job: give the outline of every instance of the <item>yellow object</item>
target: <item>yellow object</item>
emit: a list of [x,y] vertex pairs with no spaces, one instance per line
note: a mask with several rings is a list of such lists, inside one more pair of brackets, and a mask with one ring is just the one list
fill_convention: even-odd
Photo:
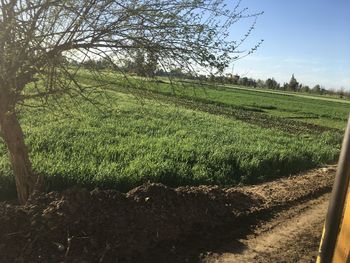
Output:
[[340,230],[338,236],[332,262],[335,263],[350,263],[350,197],[349,190],[347,196],[346,200],[345,205],[344,204],[345,210],[343,216],[342,222],[340,226]]
[[[321,249],[321,248],[323,240],[324,240],[325,229],[325,225],[323,228],[321,240],[319,248],[319,254]],[[320,255],[318,255],[316,262],[316,263],[320,263],[321,261]]]

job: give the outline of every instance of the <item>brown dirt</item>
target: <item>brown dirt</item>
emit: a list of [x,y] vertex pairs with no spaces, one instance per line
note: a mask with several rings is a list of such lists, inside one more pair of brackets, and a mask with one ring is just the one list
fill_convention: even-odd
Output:
[[[305,174],[255,186],[223,189],[215,186],[183,187],[175,189],[159,184],[146,184],[132,190],[125,194],[112,190],[96,190],[89,192],[83,189],[71,189],[61,193],[34,194],[25,207],[4,202],[0,203],[0,254],[1,262],[198,262],[202,260],[217,260],[228,252],[234,252],[245,247],[250,248],[251,244],[242,242],[243,239],[250,240],[249,236],[255,235],[270,225],[283,220],[283,216],[277,219],[279,214],[284,215],[283,211],[295,211],[295,214],[303,214],[301,209],[290,209],[312,201],[330,191],[335,171],[334,165],[309,172]],[[211,256],[206,256],[209,250]]]
[[217,253],[211,253],[203,259],[203,263],[217,263],[240,262],[288,262],[292,263],[299,262],[316,262],[318,248],[321,237],[323,225],[327,209],[330,194],[327,193],[316,199],[308,201],[297,206],[277,214],[270,220],[259,226],[255,229],[253,234],[247,236],[240,240],[242,245],[236,249],[236,251]]

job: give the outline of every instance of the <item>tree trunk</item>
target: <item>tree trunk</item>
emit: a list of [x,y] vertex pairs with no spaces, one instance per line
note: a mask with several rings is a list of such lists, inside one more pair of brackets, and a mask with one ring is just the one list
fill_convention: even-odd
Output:
[[7,110],[3,107],[8,103],[2,103],[5,101],[0,101],[1,104],[0,109],[0,124],[2,136],[7,146],[10,156],[10,160],[15,178],[18,197],[20,203],[25,204],[28,199],[30,195],[35,189],[37,177],[33,173],[31,163],[29,157],[27,148],[24,141],[24,135],[18,120],[17,116],[13,110]]

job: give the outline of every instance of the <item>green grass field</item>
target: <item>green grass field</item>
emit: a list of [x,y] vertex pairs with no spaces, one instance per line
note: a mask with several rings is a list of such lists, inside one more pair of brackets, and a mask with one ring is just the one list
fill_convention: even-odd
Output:
[[[130,81],[142,87],[140,88],[154,91],[158,93],[174,96],[181,98],[188,98],[203,101],[206,103],[217,103],[221,106],[226,106],[240,110],[265,113],[265,115],[272,116],[281,117],[285,120],[298,120],[298,122],[308,123],[330,128],[334,128],[344,130],[350,111],[350,100],[340,99],[324,96],[316,96],[311,94],[276,91],[224,85],[219,85],[207,84],[199,85],[189,81],[174,81],[172,86],[169,84],[169,80],[161,77],[159,82],[139,82],[131,80]],[[106,74],[104,78],[122,86],[126,81],[113,74]],[[91,76],[85,75],[85,79],[91,80]]]
[[[161,182],[171,186],[207,184],[231,185],[256,183],[284,176],[335,161],[338,155],[342,135],[350,105],[339,101],[328,101],[271,93],[264,93],[251,90],[204,86],[186,83],[173,86],[163,82],[154,83],[148,82],[144,87],[155,92],[141,92],[139,96],[130,95],[130,90],[111,85],[108,99],[100,98],[100,103],[108,109],[108,114],[103,114],[96,108],[87,102],[79,101],[79,107],[68,101],[60,106],[71,111],[69,116],[60,114],[60,110],[52,111],[32,110],[24,109],[21,115],[21,120],[35,171],[45,176],[48,189],[62,189],[76,184],[90,187],[116,188],[125,191],[146,181]],[[1,196],[13,196],[15,187],[4,144],[0,142],[0,178]],[[91,83],[87,75],[82,77],[82,82]]]
[[297,120],[303,122],[333,128],[344,129],[349,113],[350,105],[348,100],[341,100],[317,97],[311,95],[289,94],[291,93],[264,91],[244,88],[231,87],[209,86],[198,87],[193,91],[193,85],[187,83],[183,85],[178,85],[175,89],[168,85],[158,85],[158,91],[181,96],[189,96],[209,100],[213,102],[217,102],[236,107],[240,107],[247,110],[254,110],[266,113],[268,115]]

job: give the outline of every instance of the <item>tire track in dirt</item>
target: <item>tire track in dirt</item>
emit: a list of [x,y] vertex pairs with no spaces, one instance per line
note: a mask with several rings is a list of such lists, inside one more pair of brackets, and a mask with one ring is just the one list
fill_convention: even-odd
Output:
[[314,262],[316,258],[319,243],[321,236],[323,224],[325,217],[330,194],[328,193],[318,198],[302,203],[287,210],[279,212],[271,219],[256,228],[252,234],[243,239],[239,240],[243,245],[236,252],[233,246],[230,253],[212,254],[205,258],[202,262],[209,263],[248,262]]

